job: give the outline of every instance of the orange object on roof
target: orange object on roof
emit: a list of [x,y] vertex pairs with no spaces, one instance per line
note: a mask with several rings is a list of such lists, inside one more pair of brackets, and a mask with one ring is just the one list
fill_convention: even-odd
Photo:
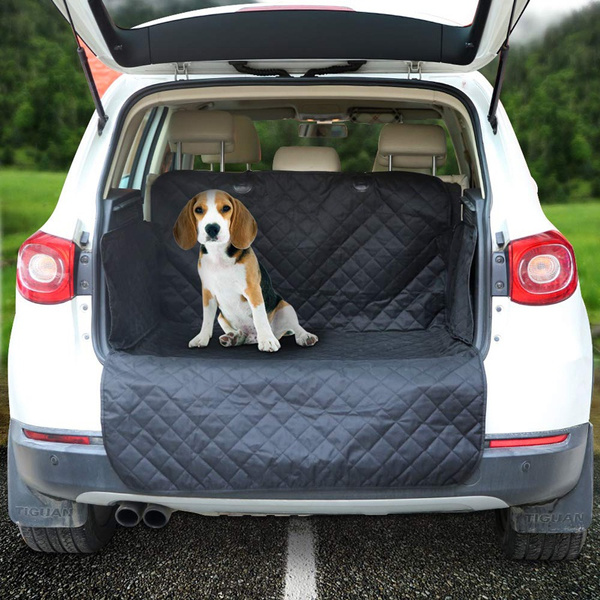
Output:
[[92,74],[100,97],[102,97],[108,88],[121,74],[111,69],[102,63],[91,51],[84,42],[80,40],[80,42],[86,53]]

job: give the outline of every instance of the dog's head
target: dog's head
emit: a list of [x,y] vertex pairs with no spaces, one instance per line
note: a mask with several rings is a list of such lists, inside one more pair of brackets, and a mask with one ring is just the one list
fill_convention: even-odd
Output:
[[249,211],[240,201],[221,190],[210,190],[201,193],[192,198],[182,210],[173,228],[174,237],[178,245],[185,250],[191,249],[197,242],[208,247],[212,244],[222,244],[229,243],[240,249],[247,249],[255,239],[257,232],[257,223]]

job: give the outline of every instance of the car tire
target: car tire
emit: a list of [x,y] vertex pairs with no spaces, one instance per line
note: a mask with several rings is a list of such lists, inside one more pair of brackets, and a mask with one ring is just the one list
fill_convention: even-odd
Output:
[[22,538],[29,547],[38,552],[55,553],[87,554],[96,552],[105,547],[112,537],[116,527],[116,522],[114,517],[115,507],[90,506],[88,508],[88,519],[84,525],[77,527],[60,527],[56,528],[36,527],[19,527]]
[[505,556],[512,560],[549,561],[558,561],[573,560],[579,557],[585,542],[587,530],[575,533],[519,533],[510,526],[509,517],[509,509],[496,510],[496,523],[502,549]]

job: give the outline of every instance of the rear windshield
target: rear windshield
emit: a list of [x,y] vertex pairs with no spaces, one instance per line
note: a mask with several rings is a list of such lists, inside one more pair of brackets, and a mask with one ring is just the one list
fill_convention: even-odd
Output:
[[479,0],[463,0],[459,2],[451,2],[444,0],[379,0],[270,0],[241,3],[237,0],[104,0],[104,4],[115,23],[122,28],[130,28],[152,20],[170,17],[191,11],[206,10],[206,14],[243,11],[278,10],[285,8],[299,10],[305,9],[344,10],[404,16],[459,26],[467,26],[472,23]]

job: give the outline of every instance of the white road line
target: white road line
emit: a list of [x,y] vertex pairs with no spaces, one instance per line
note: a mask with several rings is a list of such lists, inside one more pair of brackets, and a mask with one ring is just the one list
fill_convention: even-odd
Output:
[[288,527],[288,545],[286,571],[284,600],[317,600],[316,575],[316,566],[314,550],[314,539],[312,525],[312,519],[306,517],[302,518],[290,517]]

